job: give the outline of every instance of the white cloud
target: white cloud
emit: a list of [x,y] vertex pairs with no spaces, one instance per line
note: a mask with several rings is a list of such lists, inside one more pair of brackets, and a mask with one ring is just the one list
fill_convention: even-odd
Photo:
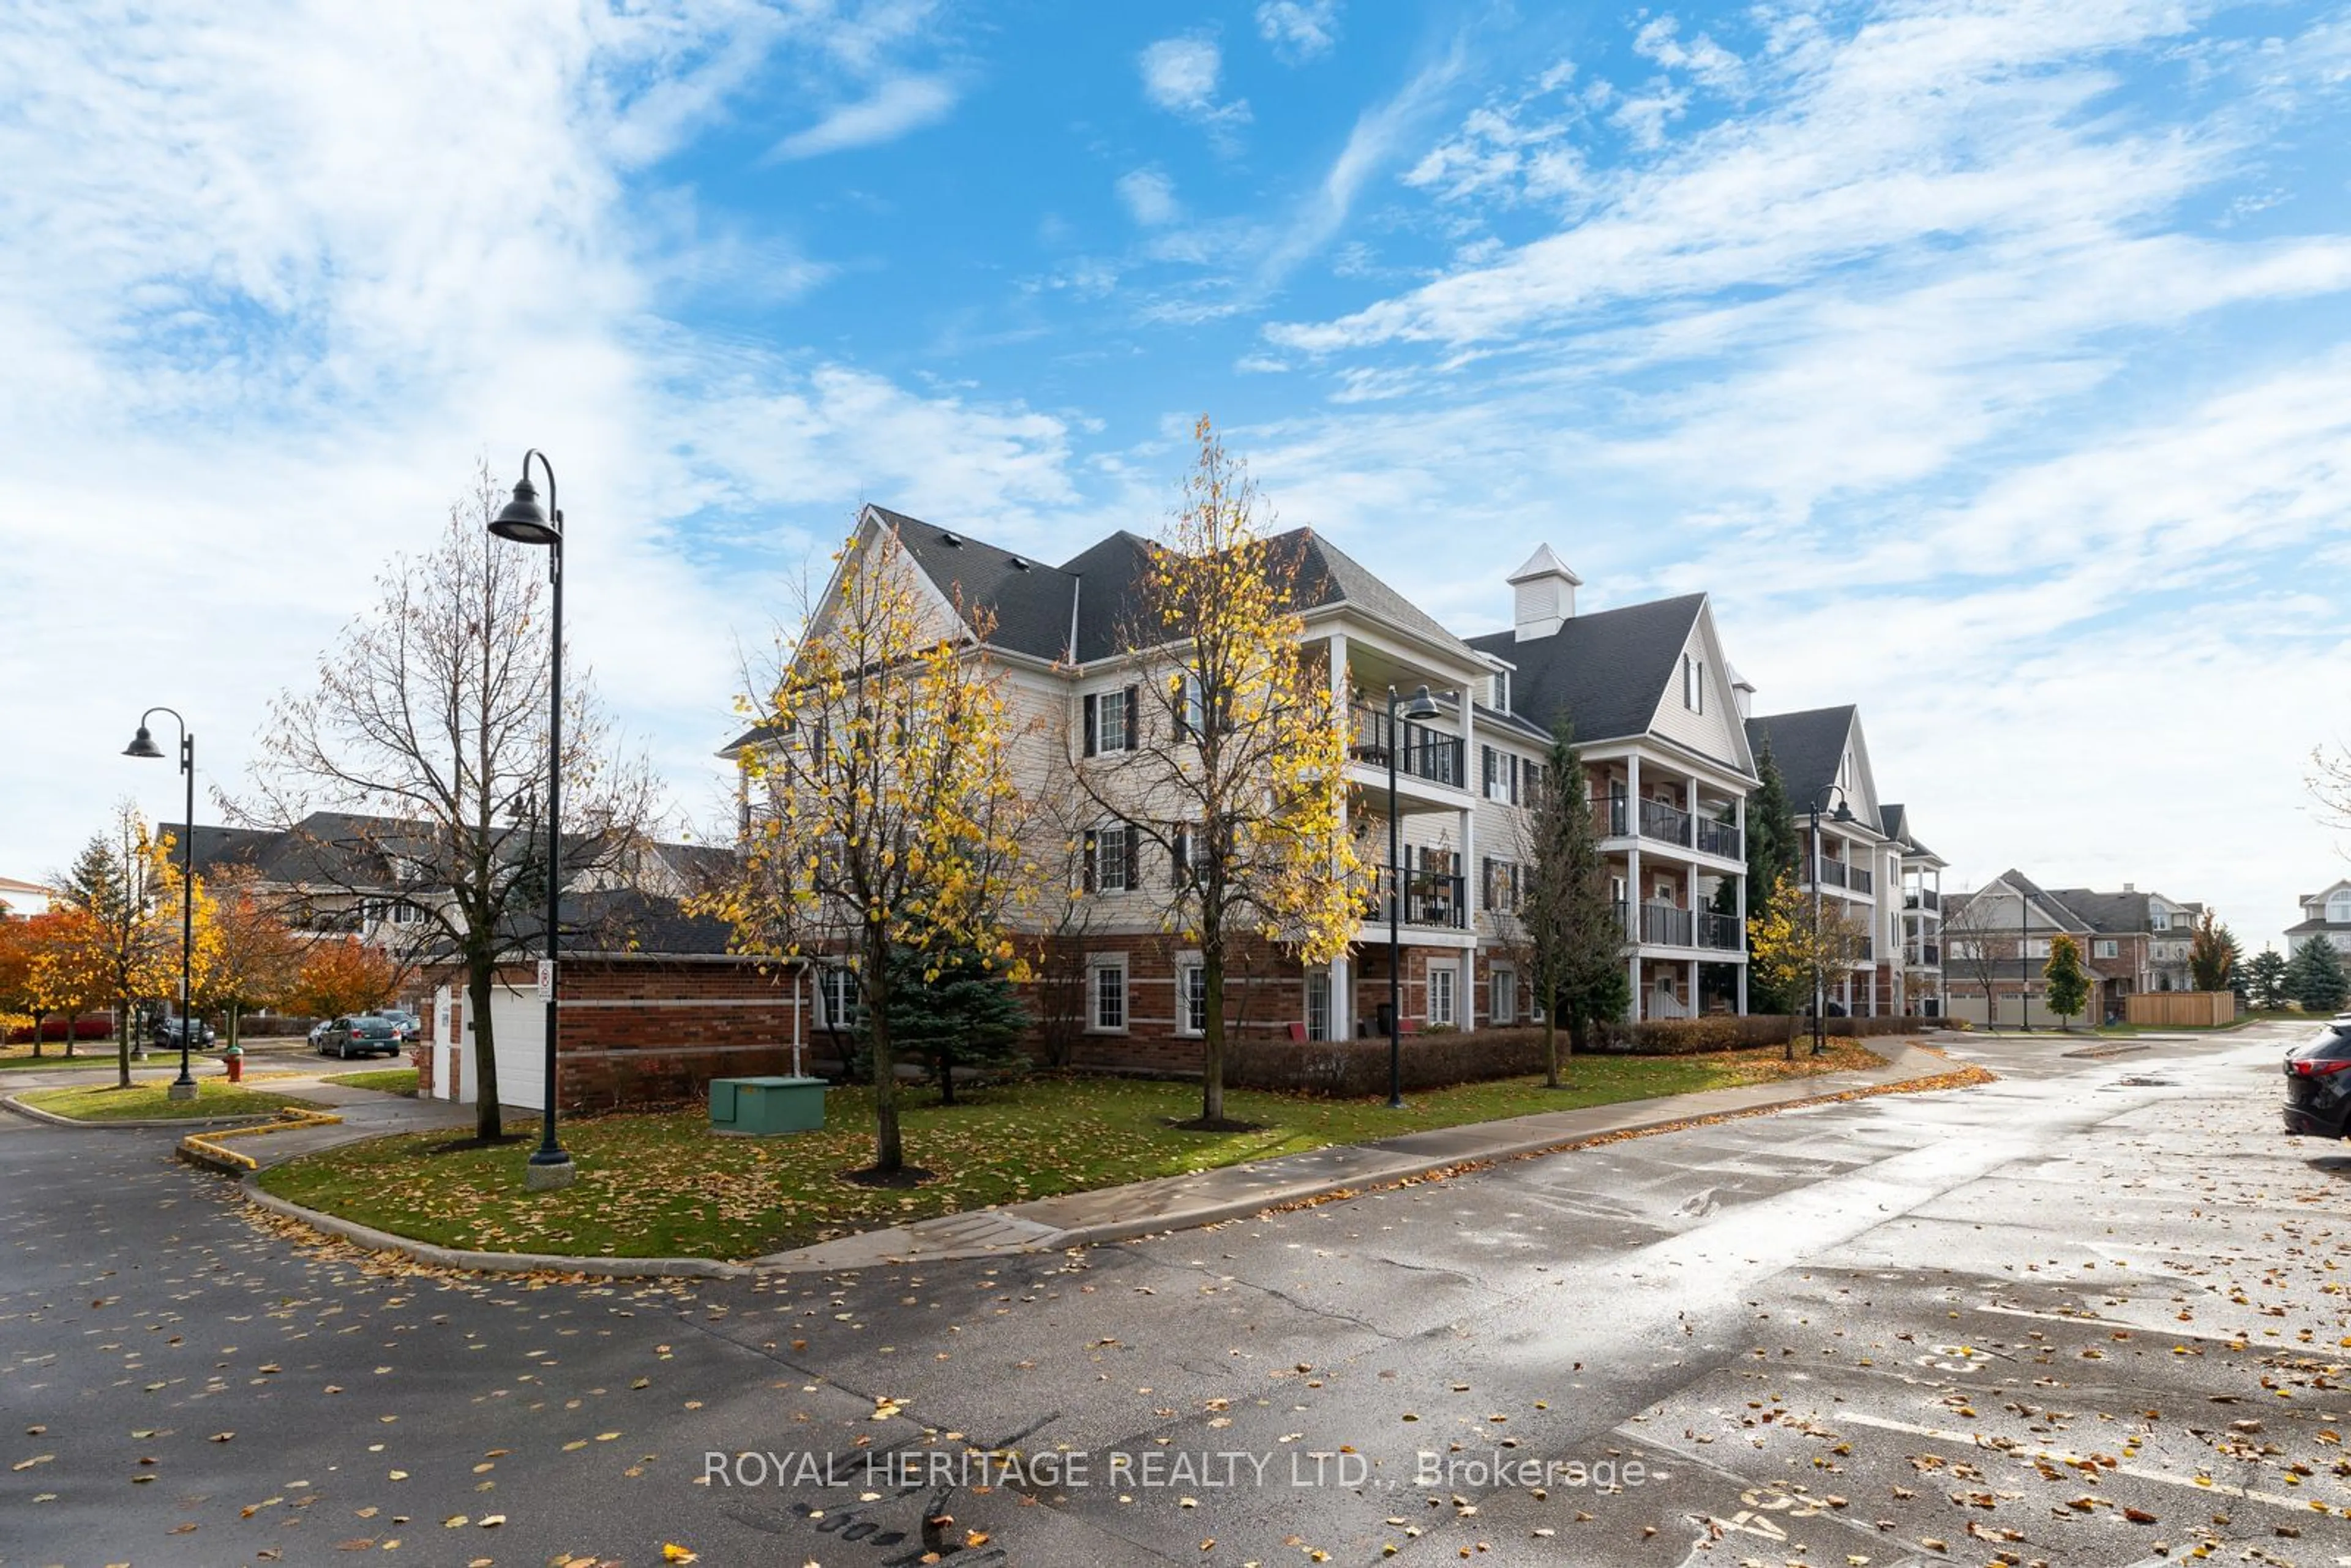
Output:
[[956,89],[946,78],[934,75],[907,75],[886,79],[866,99],[837,108],[816,124],[781,140],[770,154],[779,160],[797,160],[891,141],[948,117],[958,99]]
[[1178,220],[1183,211],[1176,197],[1173,179],[1158,169],[1137,169],[1121,177],[1116,183],[1116,192],[1135,222],[1148,227],[1161,227]]
[[1158,40],[1144,48],[1138,61],[1145,96],[1155,107],[1206,127],[1220,147],[1231,148],[1239,127],[1250,121],[1251,112],[1246,99],[1218,102],[1217,91],[1221,70],[1221,51],[1212,39],[1195,35]]
[[1340,0],[1262,0],[1255,15],[1261,37],[1286,61],[1300,62],[1325,54],[1336,46],[1339,29]]

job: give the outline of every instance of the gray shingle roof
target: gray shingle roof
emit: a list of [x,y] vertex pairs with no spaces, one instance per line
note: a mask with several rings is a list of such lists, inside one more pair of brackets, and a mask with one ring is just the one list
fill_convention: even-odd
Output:
[[1312,596],[1308,602],[1316,608],[1345,603],[1376,615],[1466,659],[1473,658],[1470,646],[1334,545],[1305,528],[1277,535],[1272,541],[1277,549],[1301,549],[1300,584]]
[[1940,862],[1940,857],[1910,832],[1905,805],[1898,803],[1881,804],[1880,812],[1882,830],[1885,836],[1904,845],[1909,852]]
[[2050,895],[2075,913],[2092,931],[2108,934],[2143,933],[2152,931],[2148,894],[2138,893],[2103,894],[2086,888],[2050,889]]
[[1509,631],[1468,638],[1468,647],[1510,660],[1518,667],[1510,683],[1512,711],[1546,731],[1557,713],[1566,711],[1579,743],[1625,738],[1646,733],[1660,700],[1671,687],[1679,658],[1705,601],[1704,594],[1693,594],[1571,617],[1551,636],[1520,641]]
[[964,612],[967,619],[984,613],[993,620],[989,643],[1011,651],[1054,661],[1068,658],[1072,605],[1078,594],[1077,579],[1068,571],[877,505],[867,509],[897,531],[904,549]]
[[1856,710],[1853,704],[1780,715],[1753,716],[1745,721],[1750,743],[1760,755],[1767,744],[1792,801],[1802,807],[1818,800],[1830,785],[1837,781]]

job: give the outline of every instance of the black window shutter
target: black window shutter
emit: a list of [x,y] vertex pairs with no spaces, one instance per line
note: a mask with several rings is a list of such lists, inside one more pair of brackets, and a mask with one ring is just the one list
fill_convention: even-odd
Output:
[[1492,857],[1486,857],[1482,859],[1481,876],[1481,902],[1489,908],[1493,906],[1495,902],[1496,881],[1495,871],[1496,862]]
[[1139,686],[1128,685],[1123,692],[1125,731],[1125,749],[1131,751],[1138,749],[1139,738]]
[[1510,758],[1510,800],[1513,805],[1521,804],[1521,779],[1520,759],[1514,754]]
[[1191,737],[1188,709],[1188,677],[1179,674],[1170,679],[1170,706],[1173,716],[1173,735],[1179,741]]
[[1092,757],[1097,754],[1098,727],[1098,696],[1094,694],[1086,694],[1083,698],[1083,756]]
[[1184,886],[1188,878],[1190,853],[1190,829],[1178,825],[1172,830],[1170,838],[1171,869],[1173,884],[1177,887]]
[[[1099,833],[1089,829],[1083,835],[1082,860],[1082,885],[1085,892],[1092,893],[1099,891],[1099,881],[1097,870],[1097,859],[1099,849]],[[1090,696],[1088,700],[1090,712],[1092,700]]]
[[[1124,885],[1131,890],[1139,886],[1139,832],[1130,824],[1123,832],[1124,861]],[[1130,701],[1134,695],[1134,688],[1129,688]]]

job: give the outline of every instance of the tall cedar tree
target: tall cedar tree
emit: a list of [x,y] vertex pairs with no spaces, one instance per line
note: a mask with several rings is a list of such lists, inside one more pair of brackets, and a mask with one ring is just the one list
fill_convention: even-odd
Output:
[[1251,936],[1283,947],[1301,966],[1326,965],[1347,952],[1362,917],[1364,869],[1346,831],[1345,673],[1301,652],[1302,613],[1321,586],[1302,580],[1302,547],[1274,544],[1259,517],[1258,494],[1243,463],[1228,455],[1205,416],[1196,423],[1196,459],[1185,482],[1184,504],[1147,554],[1137,611],[1120,630],[1134,685],[1096,697],[1119,703],[1136,718],[1119,748],[1107,746],[1098,727],[1071,764],[1107,821],[1092,840],[1100,856],[1118,845],[1155,845],[1151,865],[1132,853],[1107,875],[1095,864],[1094,886],[1138,884],[1173,934],[1199,953],[1205,998],[1202,1113],[1194,1129],[1224,1129],[1224,1083],[1228,1018],[1227,987]]
[[2203,912],[2192,930],[2189,957],[2191,980],[2197,991],[2212,992],[2232,989],[2231,979],[2235,965],[2235,938],[2226,926],[2218,922],[2215,913],[2209,909]]
[[893,528],[869,514],[835,558],[833,576],[765,689],[741,705],[757,727],[737,754],[749,807],[737,878],[702,904],[734,925],[737,950],[784,956],[844,952],[857,978],[872,1069],[876,1148],[871,1178],[898,1181],[907,1174],[899,1113],[893,956],[909,947],[932,955],[972,949],[1000,964],[1015,958],[1001,919],[1012,888],[1022,880],[1011,759],[1014,737],[1000,674],[985,653],[986,624],[941,606]]
[[1592,1026],[1622,1019],[1631,1004],[1624,918],[1614,901],[1595,826],[1584,771],[1567,714],[1553,719],[1553,737],[1531,817],[1531,883],[1522,900],[1521,915],[1531,950],[1534,994],[1544,1000],[1546,1083],[1555,1089],[1562,1082],[1557,1025],[1562,1014],[1568,1021],[1571,1051],[1587,1050]]
[[2347,988],[2351,990],[2351,977],[2346,977],[2343,957],[2327,936],[2321,935],[2311,937],[2294,950],[2283,980],[2286,996],[2308,1013],[2331,1015],[2343,1007]]
[[901,947],[892,958],[890,1040],[901,1059],[926,1061],[937,1084],[943,1106],[956,1103],[954,1072],[959,1068],[1004,1076],[1025,1071],[1029,1060],[1020,1044],[1034,1022],[1015,993],[1006,965],[967,945],[946,947]]
[[[485,465],[423,554],[397,556],[378,577],[376,603],[348,625],[320,659],[315,687],[276,699],[253,773],[254,799],[235,812],[242,821],[301,834],[306,822],[333,823],[305,848],[311,886],[405,912],[398,965],[452,964],[464,973],[473,1046],[478,1139],[502,1136],[491,999],[500,967],[544,954],[544,821],[534,830],[549,772],[549,552],[507,542],[486,531],[507,497]],[[561,800],[566,885],[593,885],[601,874],[631,865],[654,814],[657,786],[643,758],[620,756],[586,674],[571,664],[565,679]]]
[[2072,1019],[2084,1010],[2090,996],[2090,985],[2078,943],[2070,936],[2061,933],[2052,937],[2050,955],[2043,969],[2047,1006],[2061,1018],[2061,1027],[2070,1031]]
[[2284,981],[2288,966],[2286,958],[2266,945],[2262,951],[2248,960],[2245,966],[2249,1004],[2255,1009],[2276,1009],[2283,1006],[2286,996]]
[[[1750,909],[1758,908],[1785,879],[1798,879],[1802,858],[1802,845],[1783,777],[1776,764],[1767,735],[1755,757],[1760,787],[1750,796],[1746,823],[1747,889]],[[1798,1011],[1810,989],[1792,992],[1757,968],[1750,967],[1749,1006],[1754,1013],[1792,1013]]]

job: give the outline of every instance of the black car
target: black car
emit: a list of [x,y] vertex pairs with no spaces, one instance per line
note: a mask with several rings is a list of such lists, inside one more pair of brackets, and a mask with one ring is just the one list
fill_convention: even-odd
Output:
[[2286,1100],[2283,1114],[2287,1133],[2338,1139],[2351,1134],[2351,1021],[2336,1019],[2314,1033],[2313,1037],[2293,1050],[2285,1060]]
[[311,1031],[314,1045],[320,1054],[330,1054],[345,1059],[379,1053],[397,1057],[402,1050],[402,1037],[391,1019],[373,1014],[340,1017]]
[[[176,1051],[180,1047],[183,1020],[176,1018],[162,1018],[155,1020],[150,1034],[154,1048]],[[212,1049],[215,1040],[214,1030],[199,1019],[194,1021],[188,1043],[191,1050],[201,1051]]]

